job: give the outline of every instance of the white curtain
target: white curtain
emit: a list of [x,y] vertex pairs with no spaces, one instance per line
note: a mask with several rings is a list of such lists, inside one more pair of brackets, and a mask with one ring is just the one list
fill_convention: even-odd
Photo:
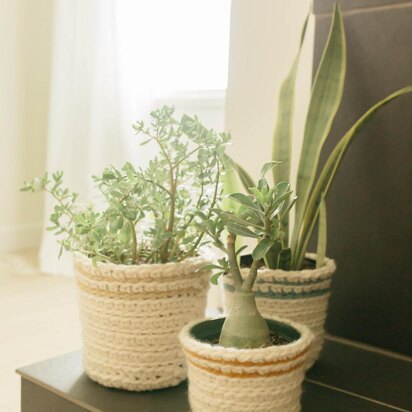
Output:
[[[49,171],[64,170],[65,185],[82,195],[80,200],[85,203],[93,199],[94,192],[91,175],[100,173],[109,164],[121,164],[126,160],[145,162],[139,156],[139,148],[131,126],[134,120],[138,120],[152,108],[153,104],[149,79],[150,65],[143,63],[150,60],[151,51],[146,42],[148,19],[143,14],[148,12],[147,1],[97,0],[56,0],[55,7],[52,60],[52,73],[50,102],[47,165]],[[40,265],[43,272],[57,274],[73,274],[70,254],[65,253],[58,259],[59,246],[53,233],[44,230],[40,255]],[[49,217],[53,207],[53,200],[46,197],[45,220]],[[141,60],[128,58],[130,53],[139,53]],[[139,4],[139,15],[133,14]]]
[[[228,54],[229,16],[230,0],[54,0],[54,21],[47,163],[47,171],[64,170],[64,184],[81,195],[80,202],[96,201],[91,175],[99,173],[110,164],[119,165],[128,160],[144,166],[146,158],[153,156],[150,148],[140,149],[131,125],[134,121],[144,119],[152,108],[158,104],[153,97],[176,90],[225,89]],[[65,253],[58,259],[59,246],[53,233],[44,230],[40,255],[41,270],[47,273],[72,275],[71,254]],[[54,205],[52,199],[46,197],[45,219],[47,222]],[[223,105],[218,114],[223,118]]]

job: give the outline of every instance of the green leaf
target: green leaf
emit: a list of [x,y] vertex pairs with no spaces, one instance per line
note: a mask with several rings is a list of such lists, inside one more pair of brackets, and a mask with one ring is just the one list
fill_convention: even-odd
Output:
[[293,253],[292,268],[296,269],[300,268],[302,262],[307,249],[307,245],[312,234],[319,211],[319,206],[322,196],[326,197],[341,162],[350,144],[358,134],[365,124],[373,118],[373,117],[380,109],[393,100],[401,96],[412,92],[412,86],[408,86],[395,92],[377,103],[364,113],[342,138],[335,147],[326,162],[322,170],[309,199],[300,227],[297,228],[298,235],[296,244],[292,248]]
[[224,157],[230,164],[231,165],[238,175],[240,179],[242,184],[247,192],[250,192],[250,188],[256,186],[255,182],[254,181],[251,176],[247,173],[245,169],[244,169],[230,157],[228,155],[224,155]]
[[269,239],[264,239],[259,242],[255,248],[252,253],[252,256],[254,260],[260,260],[264,258],[266,254],[272,246],[273,245],[273,241]]
[[246,227],[240,225],[232,222],[230,222],[226,224],[226,226],[227,230],[231,233],[239,236],[255,238],[259,238],[259,235],[256,234]]
[[216,273],[210,276],[209,280],[211,284],[216,285],[218,285],[218,278],[226,272],[219,272],[217,273]]
[[290,248],[285,248],[280,251],[279,258],[279,268],[286,271],[290,270],[291,261],[292,257],[292,253]]
[[127,224],[119,233],[119,240],[122,242],[126,244],[130,243],[132,236],[131,224]]
[[272,161],[264,163],[264,164],[261,169],[260,176],[264,178],[268,171],[274,169],[274,168],[282,163],[281,161],[272,160]]
[[243,226],[247,227],[250,226],[257,228],[261,227],[260,226],[250,221],[243,219],[235,214],[223,211],[217,209],[216,212],[219,216],[225,223],[225,225],[229,224],[230,223],[234,223]]
[[243,250],[247,249],[248,246],[246,245],[244,245],[240,247],[236,250],[235,254],[236,254],[237,257]]
[[278,267],[279,254],[282,247],[281,243],[278,239],[271,247],[265,255],[264,259],[265,261],[266,266],[271,269],[277,269]]
[[111,180],[116,179],[116,176],[112,173],[114,172],[107,171],[103,173],[103,179]]
[[[342,19],[339,6],[335,5],[333,19],[327,43],[322,56],[314,82],[305,125],[304,135],[299,164],[296,188],[298,199],[296,207],[295,231],[299,228],[316,173],[322,146],[330,131],[333,120],[339,107],[343,91],[346,66],[346,44]],[[292,247],[296,239],[297,233],[294,231],[292,242]]]
[[109,228],[111,233],[117,233],[118,229],[118,220],[120,219],[115,218],[110,221]]
[[324,194],[322,194],[321,201],[319,207],[319,225],[318,232],[317,251],[317,255],[316,268],[319,268],[323,266],[326,253],[327,239],[327,215],[325,199]]
[[[222,161],[224,169],[224,174],[222,175],[223,187],[223,194],[227,195],[235,192],[239,190],[239,186],[237,178],[237,174],[234,169],[228,156],[224,154],[222,157]],[[223,199],[222,205],[224,210],[232,210],[236,211],[238,208],[238,204],[232,201],[228,196]]]
[[256,206],[250,197],[244,194],[240,193],[233,193],[228,196],[228,197],[249,208],[254,209],[258,211],[262,211],[261,210],[257,205]]

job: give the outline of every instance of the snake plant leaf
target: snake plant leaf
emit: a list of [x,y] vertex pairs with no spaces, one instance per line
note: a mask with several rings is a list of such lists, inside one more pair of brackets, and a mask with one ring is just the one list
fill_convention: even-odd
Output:
[[279,254],[279,265],[278,263],[279,269],[286,270],[286,271],[290,270],[291,261],[292,257],[292,253],[290,248],[284,248],[286,249],[282,249]]
[[[273,137],[272,150],[272,160],[281,162],[278,166],[272,169],[273,181],[275,184],[282,181],[290,181],[290,175],[291,149],[292,141],[293,121],[295,98],[295,85],[301,51],[305,36],[309,15],[306,18],[302,31],[300,47],[296,56],[293,62],[292,68],[283,82],[280,91],[278,101],[278,108],[276,124]],[[289,230],[289,216],[287,215],[281,224],[286,237],[286,242],[288,242]]]
[[236,172],[240,179],[240,180],[246,191],[250,193],[250,189],[251,187],[255,187],[256,185],[252,177],[247,173],[245,169],[241,166],[229,156],[226,153],[223,157],[225,162],[228,162]]
[[322,268],[326,254],[327,236],[327,214],[325,198],[322,192],[321,201],[319,207],[319,216],[317,250],[316,268]]
[[266,254],[272,246],[274,242],[270,239],[262,239],[257,245],[254,249],[252,253],[252,256],[254,260],[260,260],[264,258]]
[[[298,229],[308,201],[309,194],[313,186],[322,146],[329,133],[342,97],[343,91],[346,67],[346,43],[342,18],[340,12],[339,6],[335,5],[333,19],[327,43],[316,74],[313,86],[306,120],[296,185],[296,191],[297,195],[295,229]],[[294,232],[292,240],[292,249],[296,240],[296,232]]]
[[380,109],[393,100],[401,96],[412,92],[412,86],[408,86],[395,92],[378,102],[363,114],[340,140],[333,150],[326,162],[315,185],[308,202],[298,234],[298,240],[294,249],[292,248],[293,259],[292,260],[292,268],[299,268],[302,262],[310,238],[312,234],[319,210],[319,205],[321,201],[322,195],[326,197],[343,157],[347,150],[350,144],[355,138],[366,123],[371,120]]
[[267,252],[264,257],[265,266],[271,269],[278,269],[279,254],[282,248],[282,245],[280,241],[276,241],[270,248]]
[[[225,154],[222,157],[222,161],[224,168],[224,173],[222,177],[223,185],[223,193],[227,195],[239,191],[239,184],[237,178],[237,173],[233,166],[231,159]],[[236,211],[239,205],[237,204],[227,196],[223,199],[223,203],[222,205],[224,210],[232,210]]]
[[281,162],[277,169],[272,169],[273,179],[275,184],[281,181],[289,181],[291,152],[292,131],[294,107],[295,84],[300,55],[306,32],[309,14],[305,20],[301,35],[301,39],[300,46],[289,73],[283,82],[280,91],[278,101],[278,108],[276,124],[273,137],[272,152],[272,160]]

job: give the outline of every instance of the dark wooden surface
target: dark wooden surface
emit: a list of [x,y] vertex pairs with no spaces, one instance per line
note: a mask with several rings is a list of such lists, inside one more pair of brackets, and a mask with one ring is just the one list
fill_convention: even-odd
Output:
[[[302,412],[340,412],[356,411],[369,412],[412,411],[411,383],[412,379],[412,361],[405,358],[399,358],[363,349],[350,345],[327,340],[319,362],[308,373],[303,386]],[[115,412],[184,412],[189,411],[187,399],[187,386],[185,382],[174,388],[138,393],[106,388],[91,381],[84,373],[81,360],[81,352],[77,351],[19,369],[18,373],[22,376],[22,412],[67,412],[90,411]]]
[[[332,282],[332,294],[328,311],[327,330],[333,334],[412,356],[412,271],[411,267],[412,243],[412,94],[400,98],[383,108],[363,129],[349,148],[327,198],[328,220],[328,255],[337,261],[337,271]],[[356,0],[346,0],[342,2],[344,11],[343,16],[347,42],[347,73],[342,103],[332,128],[331,135],[322,152],[321,164],[341,137],[367,109],[393,91],[412,84],[412,1]],[[315,14],[314,68],[318,65],[331,22],[331,14]],[[315,2],[315,10],[321,13],[331,8],[333,1],[320,0]],[[362,5],[366,7],[352,12]]]

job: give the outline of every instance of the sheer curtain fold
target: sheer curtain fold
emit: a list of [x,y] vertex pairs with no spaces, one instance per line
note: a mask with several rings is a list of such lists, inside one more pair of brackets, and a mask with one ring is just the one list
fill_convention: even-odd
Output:
[[[80,202],[85,203],[93,199],[94,190],[91,175],[99,173],[110,164],[122,164],[125,160],[138,161],[139,156],[131,123],[142,115],[145,110],[152,105],[150,88],[143,65],[126,63],[126,55],[142,41],[138,29],[131,24],[130,18],[125,18],[131,2],[111,0],[55,0],[51,88],[49,114],[47,169],[51,172],[58,170],[64,170],[65,185],[81,195]],[[73,274],[70,254],[65,254],[58,260],[59,246],[53,233],[44,230],[40,254],[40,265],[43,272],[55,274]],[[53,209],[53,201],[47,196],[44,219],[47,221]],[[141,50],[146,47],[142,43]]]

